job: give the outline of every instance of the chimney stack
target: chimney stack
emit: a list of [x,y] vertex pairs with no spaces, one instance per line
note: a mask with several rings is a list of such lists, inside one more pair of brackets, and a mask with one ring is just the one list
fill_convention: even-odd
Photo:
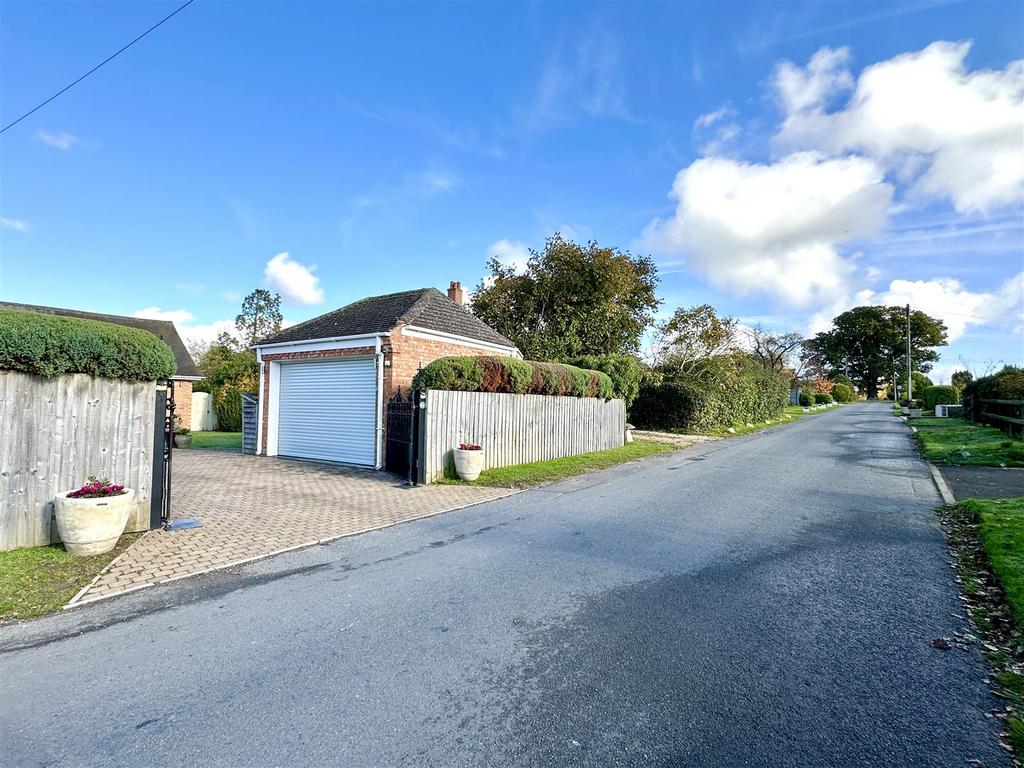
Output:
[[451,282],[447,292],[449,299],[460,306],[464,306],[464,292],[461,286],[461,282],[456,281]]

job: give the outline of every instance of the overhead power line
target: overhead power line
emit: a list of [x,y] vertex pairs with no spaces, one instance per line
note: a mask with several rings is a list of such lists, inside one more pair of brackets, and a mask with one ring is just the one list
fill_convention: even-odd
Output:
[[92,74],[148,35],[196,0],[188,0],[168,15],[87,72],[15,120],[7,124],[0,131],[0,135],[67,91]]

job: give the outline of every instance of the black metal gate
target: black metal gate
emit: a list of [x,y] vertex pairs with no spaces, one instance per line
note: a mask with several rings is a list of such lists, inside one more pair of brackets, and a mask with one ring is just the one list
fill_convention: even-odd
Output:
[[171,472],[174,426],[174,392],[173,381],[158,382],[155,401],[154,443],[151,500],[150,528],[155,529],[166,525],[169,519],[171,495]]
[[387,403],[385,411],[385,453],[384,466],[387,471],[400,477],[410,484],[415,484],[417,480],[418,438],[418,406],[422,398],[420,392],[414,392],[407,398],[400,393],[396,395]]

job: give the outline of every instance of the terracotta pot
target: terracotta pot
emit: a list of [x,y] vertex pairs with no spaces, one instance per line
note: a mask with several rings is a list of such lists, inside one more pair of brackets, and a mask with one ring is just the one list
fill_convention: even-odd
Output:
[[174,435],[174,445],[178,448],[189,448],[192,441],[192,437],[189,433],[184,435]]
[[482,449],[478,450],[466,450],[456,447],[454,449],[454,459],[457,476],[461,479],[468,481],[476,480],[483,469],[484,463],[484,452]]
[[107,552],[114,548],[126,525],[135,497],[134,490],[126,489],[125,493],[113,496],[98,498],[68,498],[69,491],[59,494],[55,500],[56,521],[61,540],[68,552],[75,555],[86,556]]

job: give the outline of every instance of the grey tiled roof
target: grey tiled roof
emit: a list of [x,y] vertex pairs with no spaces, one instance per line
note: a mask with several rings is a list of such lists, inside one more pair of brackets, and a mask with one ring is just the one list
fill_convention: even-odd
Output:
[[465,337],[493,344],[511,347],[515,345],[466,309],[456,304],[434,287],[414,290],[366,298],[286,329],[259,343],[264,344],[302,341],[367,334],[386,333],[401,323]]
[[170,348],[176,360],[177,370],[174,378],[189,377],[201,377],[190,355],[171,321],[149,319],[112,315],[60,308],[0,301],[0,308],[18,311],[27,311],[99,321],[148,331],[166,343]]

